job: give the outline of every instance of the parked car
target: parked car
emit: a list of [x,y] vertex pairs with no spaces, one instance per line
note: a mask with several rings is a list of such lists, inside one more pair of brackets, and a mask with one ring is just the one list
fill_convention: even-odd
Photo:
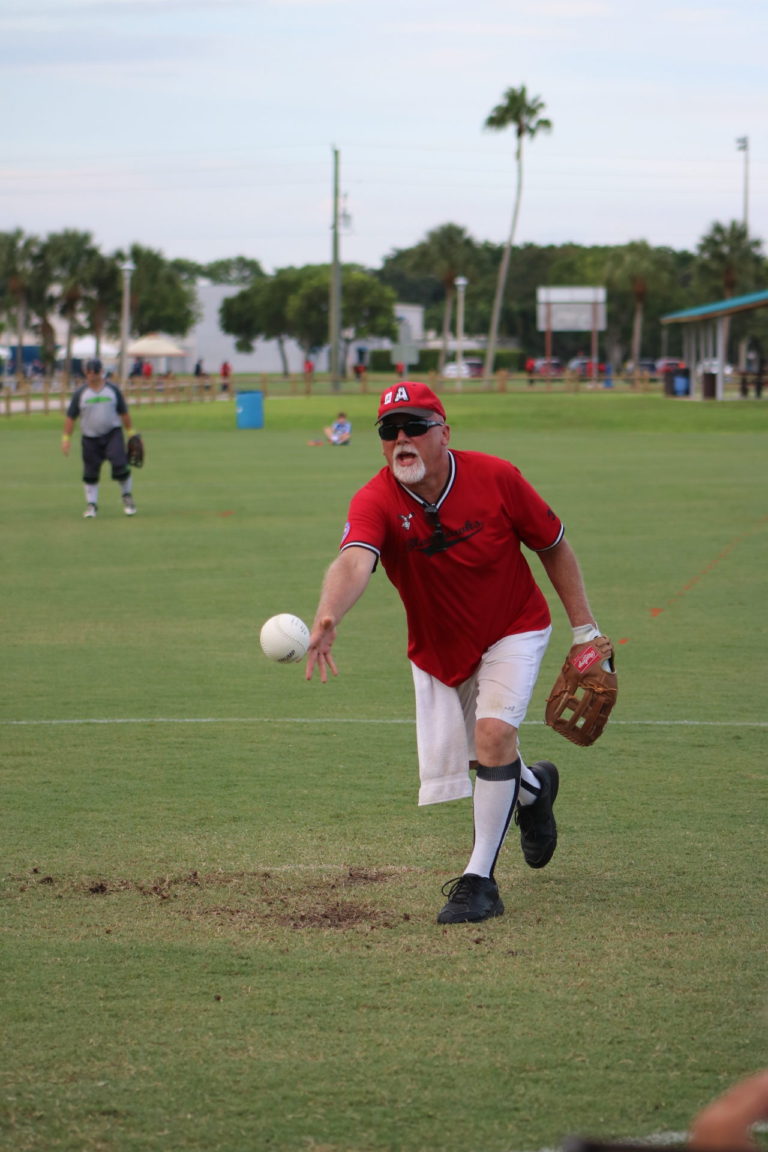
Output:
[[[462,369],[461,374],[462,378],[482,378],[484,369],[484,361],[477,359],[465,359],[462,363]],[[456,361],[446,364],[443,371],[443,375],[447,378],[456,378],[459,373],[459,367]]]
[[675,358],[662,358],[656,361],[656,371],[659,376],[663,376],[665,373],[688,369],[686,363],[682,360]]
[[556,377],[562,375],[563,369],[562,363],[559,358],[539,358],[534,360],[533,365],[533,375],[548,378]]
[[[569,371],[576,374],[582,378],[591,378],[593,375],[593,362],[591,358],[577,357],[569,361],[567,367]],[[596,375],[600,376],[605,374],[605,363],[598,362]]]
[[[719,369],[719,361],[716,359],[708,359],[700,362],[697,366],[697,373],[712,373],[717,374]],[[726,363],[724,366],[724,377],[732,377],[734,370],[733,365]]]
[[656,360],[648,358],[639,358],[636,365],[633,361],[628,361],[625,367],[625,375],[635,375],[635,371],[656,379],[657,373]]

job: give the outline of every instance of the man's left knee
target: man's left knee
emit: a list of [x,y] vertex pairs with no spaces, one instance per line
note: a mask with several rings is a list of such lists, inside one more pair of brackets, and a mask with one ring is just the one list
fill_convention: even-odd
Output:
[[477,721],[475,733],[476,754],[479,761],[487,765],[494,765],[504,764],[514,761],[518,755],[517,729],[504,721],[494,718],[482,718]]

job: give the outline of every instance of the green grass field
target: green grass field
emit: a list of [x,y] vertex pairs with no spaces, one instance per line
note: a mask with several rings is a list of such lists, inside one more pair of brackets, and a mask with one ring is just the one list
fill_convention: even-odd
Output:
[[508,913],[488,924],[439,927],[440,884],[463,870],[472,838],[469,801],[419,809],[410,677],[400,603],[380,572],[342,627],[335,651],[341,675],[331,684],[305,684],[302,667],[268,663],[257,646],[261,621],[280,610],[312,618],[323,571],[335,553],[350,495],[380,464],[373,397],[342,397],[356,428],[349,449],[306,447],[335,411],[336,398],[268,397],[264,430],[237,430],[231,403],[146,407],[136,413],[149,458],[134,487],[140,515],[125,519],[112,481],[103,478],[98,520],[83,522],[79,459],[59,454],[59,414],[0,419],[3,645],[0,733],[2,744],[2,978],[0,1148],[15,1152],[294,1152],[519,1152],[556,1147],[571,1133],[640,1139],[684,1131],[693,1113],[735,1079],[767,1063],[765,716],[768,403],[688,403],[656,395],[449,395],[454,447],[488,450],[514,460],[564,517],[602,627],[617,640],[620,699],[605,736],[589,751],[570,746],[541,724],[544,698],[571,638],[561,608],[553,602],[555,630],[522,740],[527,760],[550,756],[561,769],[558,851],[547,870],[529,871],[511,834],[497,870]]

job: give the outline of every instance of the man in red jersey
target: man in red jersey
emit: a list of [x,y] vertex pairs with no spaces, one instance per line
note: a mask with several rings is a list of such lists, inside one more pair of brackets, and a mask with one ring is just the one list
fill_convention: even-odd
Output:
[[[480,452],[452,451],[444,407],[438,396],[423,383],[403,381],[382,393],[377,424],[387,465],[353,496],[338,555],[326,573],[311,633],[306,670],[308,681],[318,666],[321,680],[338,673],[331,650],[340,621],[363,593],[379,559],[405,605],[408,629],[408,652],[414,677],[421,805],[473,795],[474,842],[464,874],[443,886],[447,902],[437,917],[439,923],[475,922],[503,914],[504,908],[494,876],[495,865],[513,813],[520,829],[523,857],[533,869],[549,864],[558,842],[553,806],[560,783],[556,766],[548,761],[524,764],[517,739],[551,631],[549,608],[522,552],[522,545],[537,553],[573,627],[574,644],[585,645],[600,635],[589,605],[580,569],[558,517],[512,463]],[[473,791],[467,769],[477,772]]]

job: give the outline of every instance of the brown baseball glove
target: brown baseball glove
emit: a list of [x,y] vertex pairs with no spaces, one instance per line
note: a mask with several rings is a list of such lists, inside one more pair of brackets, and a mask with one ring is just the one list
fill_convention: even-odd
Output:
[[140,468],[144,465],[145,453],[143,441],[140,434],[135,433],[129,437],[127,444],[127,457],[128,463],[131,467]]
[[[603,731],[617,698],[617,676],[614,668],[612,644],[607,637],[600,636],[585,646],[577,645],[572,647],[548,698],[545,713],[546,723],[571,742],[584,747],[592,745]],[[609,671],[602,667],[603,662],[609,662]]]

